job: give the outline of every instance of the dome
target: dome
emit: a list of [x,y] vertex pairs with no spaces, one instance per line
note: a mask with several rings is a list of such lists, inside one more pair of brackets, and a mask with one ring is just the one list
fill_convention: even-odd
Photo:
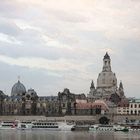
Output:
[[26,89],[24,85],[18,80],[18,82],[13,85],[11,93],[11,96],[22,96],[23,93],[26,93]]
[[117,87],[117,79],[115,73],[111,72],[101,72],[98,77],[97,82],[97,87],[100,88],[106,88],[113,87]]

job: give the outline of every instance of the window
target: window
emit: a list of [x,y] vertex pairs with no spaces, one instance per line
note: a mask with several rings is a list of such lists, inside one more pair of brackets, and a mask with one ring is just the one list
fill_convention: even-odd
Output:
[[62,106],[65,107],[65,103],[64,102]]
[[135,104],[135,108],[137,108],[137,104]]

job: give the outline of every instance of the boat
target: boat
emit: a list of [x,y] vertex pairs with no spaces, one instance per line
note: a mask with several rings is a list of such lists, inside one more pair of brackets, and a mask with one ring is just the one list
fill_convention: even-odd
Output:
[[96,125],[92,125],[89,127],[89,131],[114,131],[114,129],[113,125],[107,125],[95,124]]
[[132,124],[134,125],[130,125],[129,128],[130,131],[140,131],[140,124]]
[[128,132],[129,130],[129,128],[125,126],[117,125],[108,125],[94,124],[96,125],[92,125],[89,127],[89,131],[119,131]]
[[125,126],[118,125],[114,125],[114,131],[118,131],[127,132],[129,131],[129,128]]
[[17,122],[13,121],[2,121],[0,124],[0,130],[6,130],[11,129],[9,130],[16,129],[17,125]]
[[21,122],[19,121],[16,129],[19,130],[31,130],[33,125],[32,122]]
[[32,130],[36,130],[36,129],[40,130],[44,129],[45,130],[60,131],[69,131],[73,130],[74,126],[75,125],[70,123],[64,122],[50,122],[38,121],[34,121],[36,122],[32,122]]

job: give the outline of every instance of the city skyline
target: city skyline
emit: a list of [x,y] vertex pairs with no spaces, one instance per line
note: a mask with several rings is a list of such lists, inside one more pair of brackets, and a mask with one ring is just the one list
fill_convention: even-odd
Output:
[[21,82],[25,85],[26,89],[32,88],[41,96],[57,95],[57,93],[65,88],[69,88],[72,93],[83,93],[88,94],[91,80],[94,80],[95,87],[96,85],[98,75],[102,70],[103,62],[102,60],[107,50],[111,58],[112,71],[115,73],[118,79],[118,85],[121,80],[124,86],[125,95],[128,97],[139,97],[140,78],[140,73],[139,71],[140,65],[139,61],[140,57],[140,46],[139,48],[140,40],[140,20],[139,12],[140,2],[137,0],[129,0],[125,1],[121,0],[116,1],[112,0],[101,0],[100,2],[97,0],[86,0],[88,1],[80,0],[67,0],[69,1],[60,0],[59,4],[56,0],[46,0],[48,1],[40,0],[36,1],[32,0],[29,1],[23,0],[4,1],[0,0],[1,4],[0,7],[1,11],[0,16],[0,81],[0,90],[3,90],[6,94],[10,95],[12,86],[17,82],[19,74]]

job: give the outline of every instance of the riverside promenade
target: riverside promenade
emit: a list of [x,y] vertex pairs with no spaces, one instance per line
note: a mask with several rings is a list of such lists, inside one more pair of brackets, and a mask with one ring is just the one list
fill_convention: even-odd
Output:
[[83,122],[94,123],[99,123],[99,119],[104,116],[108,118],[110,121],[111,122],[116,123],[120,122],[124,122],[126,119],[131,120],[140,120],[140,116],[138,115],[96,115],[94,116],[68,116],[58,117],[54,117],[38,116],[0,116],[0,121],[8,121],[6,120],[11,121],[17,120],[24,121],[32,121],[36,120],[49,121],[67,121],[72,122],[70,121],[85,123]]
[[42,120],[43,121],[72,121],[76,122],[78,121],[82,122],[84,121],[91,122],[95,122],[95,117],[93,116],[69,116],[57,117],[53,117],[39,116],[0,116],[0,121],[7,120],[12,121],[16,120],[25,121]]

